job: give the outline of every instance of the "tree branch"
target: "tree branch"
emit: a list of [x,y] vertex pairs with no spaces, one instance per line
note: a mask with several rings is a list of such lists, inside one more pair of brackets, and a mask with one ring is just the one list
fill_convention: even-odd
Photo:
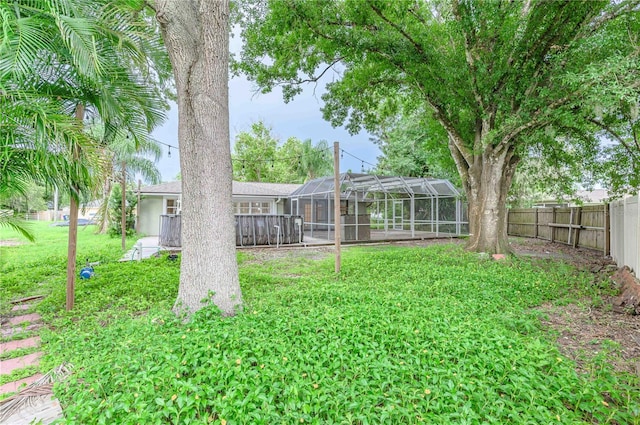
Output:
[[372,10],[385,22],[390,26],[400,33],[403,37],[409,41],[423,58],[428,61],[429,57],[428,56],[420,44],[416,41],[405,31],[398,25],[389,20],[386,16],[384,16],[381,10],[377,7],[370,3],[369,4]]
[[640,0],[625,0],[613,6],[612,10],[597,17],[588,27],[588,31],[583,34],[583,36],[589,35],[594,33],[601,27],[608,22],[614,19],[627,12],[636,11],[640,10]]
[[[472,81],[472,89],[473,95],[478,105],[480,111],[485,111],[484,103],[478,89],[477,78],[477,72],[473,55],[469,33],[465,30],[465,26],[462,25],[466,60]],[[458,21],[461,21],[461,17],[459,13],[459,4],[457,0],[453,2],[453,12]]]
[[592,123],[596,125],[607,132],[623,146],[634,160],[640,160],[640,158],[637,158],[638,152],[635,152],[620,135],[609,126],[602,122],[596,119],[590,118],[586,118],[587,121]]

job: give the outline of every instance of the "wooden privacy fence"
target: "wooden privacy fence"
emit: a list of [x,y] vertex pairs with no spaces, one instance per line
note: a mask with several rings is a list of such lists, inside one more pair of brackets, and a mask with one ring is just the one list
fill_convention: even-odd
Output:
[[[271,215],[235,215],[236,245],[241,246],[270,245],[290,244],[302,242],[303,238],[302,227],[303,220],[301,216]],[[181,215],[161,215],[159,242],[160,246],[181,247]]]
[[159,246],[176,247],[181,247],[181,215],[161,215],[159,238]]
[[303,236],[302,226],[303,220],[301,216],[276,215],[236,215],[236,246],[270,245],[289,244],[302,242]]
[[609,212],[607,203],[580,207],[531,208],[525,209],[509,209],[508,214],[508,234],[514,236],[532,237],[566,244],[576,247],[600,250],[606,255],[610,254]]

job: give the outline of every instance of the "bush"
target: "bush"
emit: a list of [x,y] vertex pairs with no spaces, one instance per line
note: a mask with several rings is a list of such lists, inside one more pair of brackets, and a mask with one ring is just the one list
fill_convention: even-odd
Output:
[[[112,189],[108,204],[109,208],[109,225],[108,234],[113,237],[120,237],[122,233],[121,228],[122,206],[122,190],[120,186],[116,185]],[[135,214],[137,203],[137,195],[131,190],[126,190],[126,206],[125,210],[126,218],[126,235],[131,236],[135,234],[135,222],[136,218]]]

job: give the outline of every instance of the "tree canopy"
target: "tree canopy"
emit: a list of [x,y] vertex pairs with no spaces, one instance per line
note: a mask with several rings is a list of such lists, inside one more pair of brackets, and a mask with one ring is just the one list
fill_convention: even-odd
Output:
[[233,165],[234,179],[241,181],[246,181],[282,183],[301,183],[319,177],[330,175],[333,170],[333,162],[327,141],[321,141],[314,145],[310,139],[301,141],[293,136],[282,142],[272,134],[272,129],[263,122],[259,121],[252,124],[250,130],[238,133],[234,142]]
[[378,1],[348,0],[331,2],[283,0],[245,1],[241,20],[244,49],[234,69],[245,73],[265,91],[282,84],[285,101],[300,93],[302,84],[316,81],[329,71],[336,76],[327,86],[322,114],[334,125],[346,125],[353,133],[363,127],[375,132],[388,117],[410,115],[410,111],[424,111],[427,118],[436,121],[445,135],[442,139],[454,161],[469,203],[470,249],[492,252],[508,252],[506,233],[506,198],[518,163],[532,156],[561,164],[594,163],[602,153],[592,118],[600,111],[614,116],[637,105],[640,82],[638,35],[640,31],[639,0],[573,2],[569,1],[521,1],[507,2],[472,0],[430,1]]

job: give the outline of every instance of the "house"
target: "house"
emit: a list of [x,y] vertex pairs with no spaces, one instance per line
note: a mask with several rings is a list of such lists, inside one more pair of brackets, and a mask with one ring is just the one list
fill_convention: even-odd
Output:
[[[232,194],[235,215],[277,215],[290,214],[289,195],[300,187],[300,184],[290,184],[232,181]],[[141,199],[138,208],[139,232],[152,236],[160,235],[160,215],[175,215],[180,213],[182,184],[181,180],[143,187],[140,190]]]
[[[340,199],[339,214],[334,207],[335,189],[333,177],[323,177],[309,181],[303,185],[247,182],[233,182],[233,202],[236,219],[236,245],[241,246],[288,243],[300,243],[305,238],[310,241],[314,239],[328,242],[334,239],[336,222],[340,223],[342,241],[360,241],[451,236],[465,234],[467,230],[466,208],[459,191],[447,180],[434,178],[390,176],[350,173],[342,173],[339,177]],[[181,181],[140,188],[142,198],[139,207],[139,232],[159,237],[161,246],[181,246]]]

